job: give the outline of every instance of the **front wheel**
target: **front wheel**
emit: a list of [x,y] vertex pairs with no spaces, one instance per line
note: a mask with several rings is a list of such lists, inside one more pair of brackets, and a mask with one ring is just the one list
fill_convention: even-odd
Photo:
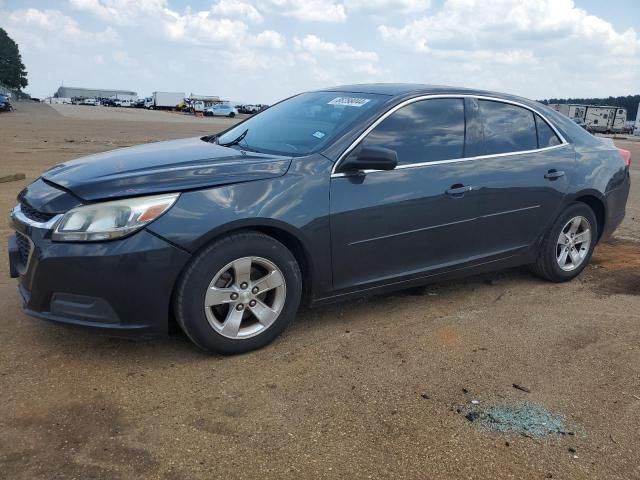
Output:
[[590,207],[585,204],[576,202],[572,204],[560,215],[547,234],[542,242],[536,263],[532,267],[534,273],[550,281],[561,282],[572,280],[586,267],[590,260],[598,238],[597,221],[594,213]]
[[301,299],[302,283],[300,270],[296,259],[286,247],[273,238],[258,232],[248,231],[230,235],[215,242],[196,256],[180,280],[174,304],[176,319],[188,337],[200,348],[210,353],[233,354],[245,352],[263,347],[275,339],[295,317]]

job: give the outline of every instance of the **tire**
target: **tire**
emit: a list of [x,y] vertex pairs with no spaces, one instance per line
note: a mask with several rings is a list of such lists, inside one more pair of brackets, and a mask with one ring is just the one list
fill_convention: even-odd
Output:
[[235,117],[235,113],[232,112],[229,114],[229,118],[233,118]]
[[[219,239],[195,256],[179,280],[174,301],[174,311],[177,322],[195,345],[207,352],[227,355],[241,353],[264,347],[280,335],[294,318],[299,307],[302,291],[302,277],[297,261],[293,255],[283,244],[271,237],[255,231],[243,231]],[[255,312],[259,313],[263,320],[259,320]],[[263,283],[268,276],[270,281]],[[257,287],[258,294],[252,289]]]
[[[553,282],[565,282],[577,277],[588,264],[591,258],[596,243],[599,236],[597,220],[593,211],[587,204],[576,202],[566,208],[554,223],[542,241],[536,262],[531,267],[532,271],[540,277]],[[586,239],[588,236],[580,236],[587,228],[589,232],[589,242],[587,246],[584,242],[571,243],[577,240]],[[571,238],[572,227],[576,225],[575,219],[581,219],[576,231]],[[574,253],[581,257],[574,263]],[[561,239],[560,234],[569,233],[569,237],[565,236]],[[563,247],[567,253],[563,259]],[[559,244],[563,240],[565,247]],[[564,262],[564,268],[560,265]]]

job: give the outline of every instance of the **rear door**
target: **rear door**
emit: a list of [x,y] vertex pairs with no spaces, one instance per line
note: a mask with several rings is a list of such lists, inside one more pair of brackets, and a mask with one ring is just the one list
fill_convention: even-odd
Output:
[[476,150],[481,157],[477,161],[477,176],[476,183],[482,186],[477,195],[479,227],[474,237],[484,251],[502,255],[514,254],[525,250],[534,243],[557,216],[568,187],[568,179],[574,170],[575,156],[572,146],[564,142],[562,138],[543,117],[525,106],[497,100],[476,99],[477,111],[482,127],[481,141]]

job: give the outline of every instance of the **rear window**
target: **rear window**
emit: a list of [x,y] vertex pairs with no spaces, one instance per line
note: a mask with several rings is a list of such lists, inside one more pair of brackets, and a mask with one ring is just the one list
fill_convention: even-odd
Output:
[[538,144],[534,114],[529,110],[518,106],[500,102],[484,100],[479,100],[479,107],[484,131],[483,154],[488,155],[533,150],[538,148]]
[[560,140],[547,123],[539,116],[535,115],[538,139],[538,144],[539,148],[544,148],[553,146],[561,144]]

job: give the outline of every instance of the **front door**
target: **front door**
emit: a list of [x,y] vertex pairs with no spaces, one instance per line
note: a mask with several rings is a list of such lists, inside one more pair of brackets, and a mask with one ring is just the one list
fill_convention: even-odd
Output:
[[331,229],[334,287],[338,289],[373,286],[377,283],[388,283],[406,276],[422,277],[426,273],[469,261],[480,253],[473,243],[473,229],[476,210],[475,169],[471,162],[464,161],[465,125],[464,100],[460,98],[439,98],[416,101],[397,110],[379,123],[349,155],[356,155],[363,146],[380,146],[397,151],[399,163],[395,170],[350,174],[338,173],[333,175],[331,182]]

